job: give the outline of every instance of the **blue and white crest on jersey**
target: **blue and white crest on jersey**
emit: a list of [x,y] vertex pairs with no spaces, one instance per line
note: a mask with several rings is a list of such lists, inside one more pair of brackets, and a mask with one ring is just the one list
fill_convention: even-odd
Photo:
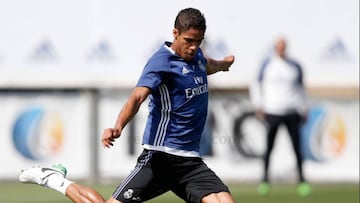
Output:
[[203,71],[207,70],[206,69],[205,65],[203,64],[201,60],[198,61],[199,68]]

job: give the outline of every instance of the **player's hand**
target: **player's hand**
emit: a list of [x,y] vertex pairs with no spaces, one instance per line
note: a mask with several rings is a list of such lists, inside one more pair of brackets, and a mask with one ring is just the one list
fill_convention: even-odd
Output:
[[121,132],[120,131],[120,130],[112,128],[108,128],[106,129],[105,129],[102,136],[102,140],[101,140],[104,147],[109,148],[112,146],[113,146],[113,142],[114,142],[116,138],[120,137]]
[[261,121],[265,120],[265,114],[263,110],[261,109],[257,109],[255,112],[256,117],[261,120],[263,120]]
[[235,57],[233,55],[229,55],[229,56],[224,57],[222,66],[221,70],[222,68],[222,71],[229,71],[230,66],[234,63]]
[[306,123],[308,119],[308,113],[304,113],[306,114],[301,115],[301,119],[303,123]]

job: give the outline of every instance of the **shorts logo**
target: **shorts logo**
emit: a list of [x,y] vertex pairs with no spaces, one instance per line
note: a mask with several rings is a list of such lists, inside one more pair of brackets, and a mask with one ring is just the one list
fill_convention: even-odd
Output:
[[131,199],[133,196],[134,190],[132,189],[127,189],[129,190],[125,191],[123,195],[125,199]]

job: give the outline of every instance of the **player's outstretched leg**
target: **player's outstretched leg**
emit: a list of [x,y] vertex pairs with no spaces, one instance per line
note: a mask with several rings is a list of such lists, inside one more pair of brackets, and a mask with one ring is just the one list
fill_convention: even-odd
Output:
[[104,203],[105,201],[99,193],[92,189],[88,187],[82,186],[67,179],[65,177],[67,173],[67,169],[61,165],[53,165],[52,167],[48,167],[34,166],[23,170],[19,176],[19,181],[23,183],[37,184],[44,187],[53,189],[65,195],[74,202],[79,203]]
[[[19,181],[23,183],[37,184],[44,187],[50,187],[54,185],[62,185],[65,187],[69,186],[68,185],[64,185],[65,175],[66,177],[67,169],[61,165],[54,165],[51,167],[45,167],[35,166],[22,170],[19,176]],[[70,184],[71,184],[71,181],[65,181],[66,182]]]

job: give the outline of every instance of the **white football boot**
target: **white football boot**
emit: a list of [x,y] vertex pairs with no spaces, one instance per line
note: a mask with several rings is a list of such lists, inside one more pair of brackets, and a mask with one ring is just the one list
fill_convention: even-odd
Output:
[[66,176],[67,170],[64,166],[63,166],[59,164],[57,165],[53,165],[52,167],[48,167],[34,166],[33,167],[22,170],[22,171],[19,176],[19,181],[23,183],[37,184],[45,187],[49,177],[53,175],[64,177]]

